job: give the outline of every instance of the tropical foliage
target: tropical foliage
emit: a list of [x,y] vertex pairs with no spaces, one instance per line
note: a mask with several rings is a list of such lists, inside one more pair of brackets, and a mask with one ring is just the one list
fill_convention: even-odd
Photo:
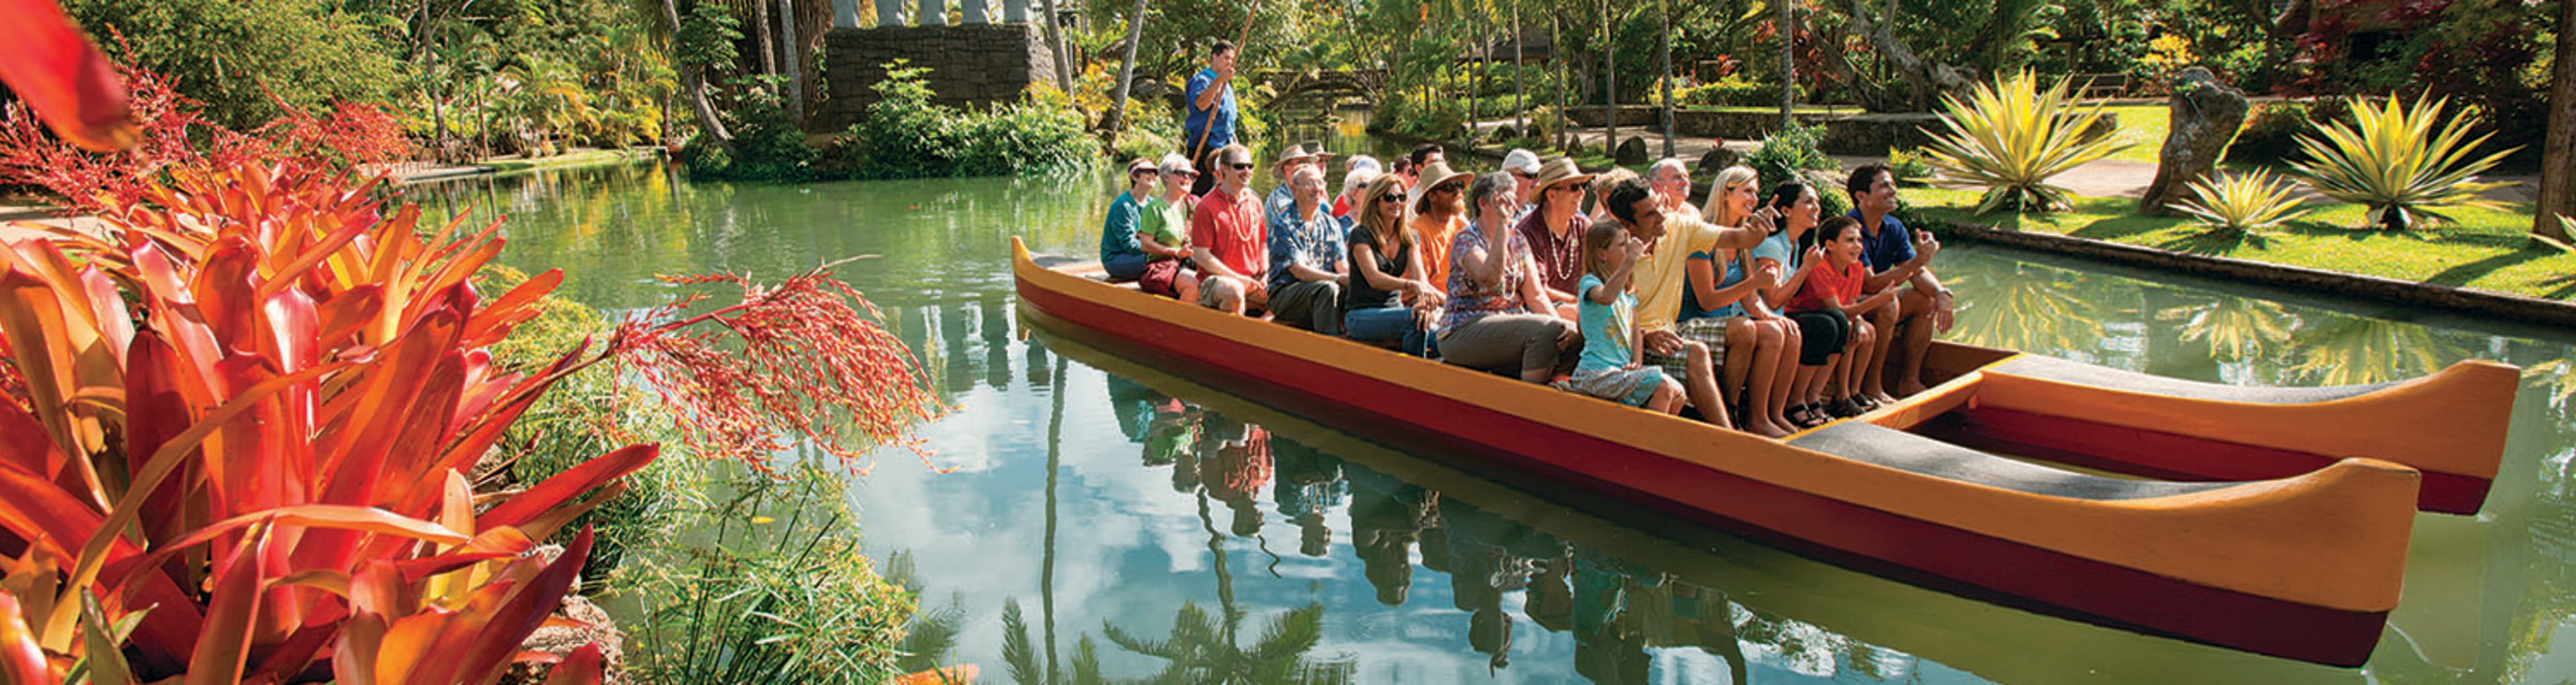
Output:
[[2047,182],[2060,173],[2127,148],[2132,144],[2110,136],[2085,137],[2101,117],[2101,106],[2080,110],[2068,95],[2069,83],[2063,79],[2043,91],[2038,86],[2038,77],[2026,70],[1977,87],[1968,99],[1945,95],[1942,121],[1948,132],[1934,137],[1929,160],[1952,180],[1988,187],[1976,211],[1981,214],[2001,209],[2043,212],[2071,208],[2067,190]]
[[2496,203],[2482,199],[2479,193],[2503,184],[2475,182],[2475,176],[2488,170],[2513,149],[2492,152],[2484,157],[2471,157],[2493,134],[2469,138],[2479,120],[2473,110],[2445,120],[2446,99],[2419,98],[2411,105],[2393,97],[2376,104],[2357,98],[2350,102],[2354,121],[2322,123],[2315,136],[2302,137],[2299,142],[2306,159],[2291,162],[2294,169],[2313,189],[2333,199],[2368,206],[2371,225],[2399,231],[2416,225],[2418,215],[2444,219],[2432,207],[2497,207]]
[[2242,235],[2272,228],[2303,215],[2294,187],[2266,172],[2257,171],[2243,174],[2222,172],[2187,184],[2194,196],[2175,203],[2174,208],[2199,219],[2200,223],[2215,232]]
[[[325,663],[343,680],[397,682],[489,681],[566,593],[592,545],[586,532],[554,563],[521,556],[532,544],[615,492],[583,496],[654,459],[654,446],[627,446],[481,509],[463,475],[538,396],[586,357],[576,348],[536,374],[494,373],[483,350],[533,313],[528,305],[561,279],[551,272],[486,302],[466,280],[499,249],[495,226],[460,235],[461,221],[424,231],[412,207],[384,213],[362,186],[291,160],[272,166],[173,169],[174,184],[101,211],[112,239],[71,232],[9,245],[0,323],[19,379],[0,415],[12,449],[0,465],[0,528],[10,534],[7,592],[17,597],[30,630],[9,647],[46,655],[55,679],[80,662],[90,674],[123,673],[143,682],[186,672],[194,681],[287,680]],[[122,647],[110,630],[130,622]]]

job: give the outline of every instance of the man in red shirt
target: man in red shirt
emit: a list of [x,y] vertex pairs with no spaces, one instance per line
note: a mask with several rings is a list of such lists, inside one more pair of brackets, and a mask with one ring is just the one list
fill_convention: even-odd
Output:
[[1191,218],[1190,233],[1194,262],[1202,274],[1200,305],[1242,314],[1249,308],[1265,308],[1269,298],[1260,276],[1269,273],[1267,237],[1262,204],[1248,186],[1255,169],[1249,150],[1240,144],[1227,146],[1218,152],[1214,170],[1219,185],[1199,200]]

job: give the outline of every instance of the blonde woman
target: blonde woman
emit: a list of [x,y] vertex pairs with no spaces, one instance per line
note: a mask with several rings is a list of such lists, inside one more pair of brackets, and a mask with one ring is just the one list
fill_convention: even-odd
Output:
[[1347,239],[1350,286],[1344,290],[1344,334],[1355,340],[1376,343],[1397,341],[1407,355],[1424,356],[1443,300],[1442,291],[1427,279],[1420,242],[1406,223],[1407,189],[1404,177],[1386,173],[1366,185],[1351,211],[1357,221]]
[[[1743,430],[1777,438],[1791,434],[1795,426],[1786,415],[1786,401],[1796,375],[1796,355],[1783,353],[1802,344],[1796,327],[1772,311],[1759,297],[1770,277],[1753,278],[1755,271],[1741,250],[1714,247],[1688,255],[1688,282],[1675,327],[1684,336],[1709,346],[1713,359],[1722,368],[1720,388],[1723,397],[1737,403]],[[1737,165],[1718,173],[1707,206],[1700,213],[1715,225],[1767,234],[1776,211],[1759,211],[1759,175],[1751,168]]]

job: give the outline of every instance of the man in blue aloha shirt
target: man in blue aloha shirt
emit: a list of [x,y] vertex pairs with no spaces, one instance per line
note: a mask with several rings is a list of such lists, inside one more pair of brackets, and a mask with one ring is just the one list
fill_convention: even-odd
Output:
[[1292,188],[1294,217],[1283,229],[1269,232],[1270,271],[1265,285],[1270,294],[1269,306],[1275,322],[1336,337],[1341,334],[1341,292],[1346,283],[1347,254],[1341,221],[1332,216],[1326,203],[1328,193],[1322,172],[1310,164],[1295,171],[1286,185]]
[[[1209,66],[1190,79],[1185,90],[1184,152],[1198,168],[1214,169],[1213,153],[1233,143],[1237,116],[1236,100],[1230,84],[1235,73],[1237,49],[1231,41],[1217,40],[1211,48]],[[1216,185],[1214,173],[1200,175],[1192,188],[1192,195],[1203,195]]]

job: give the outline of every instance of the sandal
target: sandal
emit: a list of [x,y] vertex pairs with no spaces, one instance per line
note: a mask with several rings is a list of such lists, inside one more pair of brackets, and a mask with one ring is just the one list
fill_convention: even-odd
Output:
[[1826,406],[1826,411],[1837,418],[1851,418],[1865,414],[1868,410],[1862,407],[1855,399],[1848,397],[1833,401]]
[[1792,424],[1801,430],[1810,429],[1832,422],[1833,418],[1827,415],[1816,404],[1802,404],[1792,407],[1784,412]]

